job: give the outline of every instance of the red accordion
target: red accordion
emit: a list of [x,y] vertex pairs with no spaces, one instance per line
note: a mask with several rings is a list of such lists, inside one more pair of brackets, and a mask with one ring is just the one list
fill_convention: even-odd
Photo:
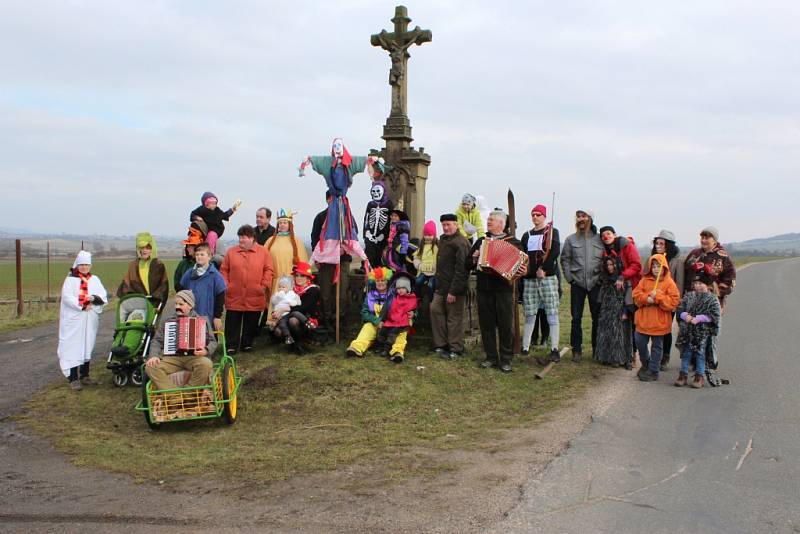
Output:
[[478,261],[478,269],[482,271],[494,273],[500,276],[510,283],[526,274],[529,261],[528,255],[506,240],[498,239],[491,239],[485,238],[481,244]]
[[164,355],[185,355],[194,354],[195,350],[206,348],[207,319],[203,316],[195,317],[180,317],[173,321],[169,321],[164,324]]

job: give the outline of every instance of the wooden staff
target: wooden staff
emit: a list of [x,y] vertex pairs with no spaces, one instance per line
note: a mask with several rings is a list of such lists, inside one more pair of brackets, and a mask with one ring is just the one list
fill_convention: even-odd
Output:
[[336,344],[339,344],[340,340],[340,285],[341,267],[341,263],[337,264],[335,281],[336,279],[335,316],[335,340]]
[[[513,319],[514,327],[514,337],[513,350],[514,354],[519,354],[521,350],[520,316],[519,309],[517,302],[517,283],[515,279],[512,284]],[[516,237],[515,197],[510,188],[507,193],[508,213],[508,223],[509,233],[512,237]]]

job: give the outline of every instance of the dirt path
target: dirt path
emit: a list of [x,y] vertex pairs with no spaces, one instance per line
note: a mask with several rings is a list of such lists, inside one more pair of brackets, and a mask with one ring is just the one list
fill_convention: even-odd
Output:
[[[128,476],[77,467],[48,444],[8,418],[21,410],[26,399],[41,386],[62,379],[55,355],[57,336],[55,324],[0,335],[0,364],[4,370],[0,383],[0,479],[0,530],[15,532],[121,532],[140,530],[143,525],[156,532],[195,532],[206,529],[238,531],[269,530],[273,532],[473,532],[492,526],[519,502],[522,487],[554,457],[562,452],[596,412],[616,401],[633,382],[634,374],[621,371],[606,377],[588,395],[537,426],[508,433],[501,439],[473,450],[439,451],[416,450],[410,457],[409,468],[433,466],[437,476],[411,478],[396,484],[388,482],[380,465],[353,466],[333,472],[300,477],[263,487],[223,484],[207,479],[169,479],[160,484],[137,483]],[[103,315],[95,365],[103,365],[113,324],[110,312]]]

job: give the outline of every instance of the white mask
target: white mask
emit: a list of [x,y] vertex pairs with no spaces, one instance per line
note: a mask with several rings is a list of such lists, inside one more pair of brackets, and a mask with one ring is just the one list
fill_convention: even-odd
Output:
[[385,192],[384,185],[376,183],[371,187],[370,192],[371,197],[373,201],[380,201],[383,197]]

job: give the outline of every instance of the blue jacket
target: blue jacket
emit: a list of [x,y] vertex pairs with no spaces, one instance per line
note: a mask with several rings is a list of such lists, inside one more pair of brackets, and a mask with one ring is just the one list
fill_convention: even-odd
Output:
[[194,268],[185,272],[181,279],[180,284],[183,289],[191,289],[195,298],[195,304],[194,309],[198,316],[205,316],[209,318],[220,318],[223,310],[226,287],[225,281],[213,263],[210,263],[208,268],[202,276],[197,276],[197,272]]

